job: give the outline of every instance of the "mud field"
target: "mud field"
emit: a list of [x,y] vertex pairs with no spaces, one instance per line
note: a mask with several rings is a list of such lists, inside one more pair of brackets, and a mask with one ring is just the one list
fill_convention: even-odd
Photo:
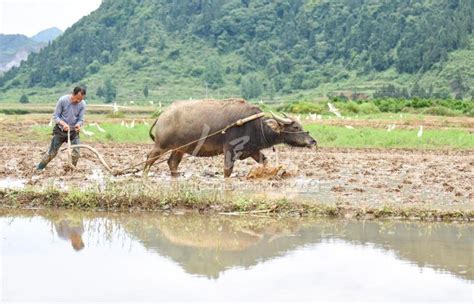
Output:
[[[332,203],[337,202],[354,204],[375,205],[386,203],[420,205],[435,207],[474,209],[474,191],[472,183],[474,179],[474,151],[443,151],[352,149],[323,149],[315,150],[277,146],[274,153],[271,149],[264,151],[269,160],[269,166],[263,169],[252,160],[237,161],[231,178],[226,181],[223,177],[223,156],[208,158],[185,157],[179,167],[181,177],[171,178],[166,162],[154,165],[147,182],[154,184],[182,183],[191,185],[200,190],[227,190],[232,195],[266,198],[287,198],[291,200],[300,200]],[[48,148],[49,142],[30,141],[19,143],[0,143],[0,187],[12,185],[32,185],[36,187],[49,187],[53,186],[65,189],[72,187],[84,187],[103,183],[107,180],[125,180],[139,183],[143,181],[140,173],[113,177],[106,172],[92,153],[84,149],[77,168],[74,172],[66,172],[67,152],[61,152],[49,165],[46,170],[38,174],[33,171],[34,166]],[[147,152],[151,150],[152,144],[139,144],[95,143],[91,145],[102,154],[112,168],[121,169],[144,160]]]

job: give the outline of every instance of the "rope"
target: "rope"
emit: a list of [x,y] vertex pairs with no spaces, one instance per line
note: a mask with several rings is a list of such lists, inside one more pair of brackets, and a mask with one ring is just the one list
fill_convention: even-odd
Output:
[[309,134],[309,132],[307,131],[280,131],[281,133],[296,134],[303,134],[301,133]]
[[[151,160],[157,159],[166,154],[171,153],[200,141],[216,135],[220,133],[223,134],[229,129],[235,126],[241,126],[250,121],[263,117],[265,114],[263,112],[252,115],[246,118],[237,120],[236,122],[232,123],[221,129],[210,134],[173,149],[167,151],[152,158],[135,164],[122,170],[112,170],[105,161],[97,150],[88,145],[83,144],[73,145],[70,144],[69,129],[68,132],[68,154],[71,154],[70,148],[85,148],[91,150],[97,157],[102,164],[107,170],[110,173],[115,176],[126,174],[128,170],[134,169],[142,165]],[[136,170],[131,173],[136,173],[142,170]],[[163,160],[157,163],[165,161]],[[71,162],[72,165],[72,159]]]
[[71,145],[70,134],[70,130],[68,126],[67,137],[68,139],[67,144],[68,162],[68,164],[71,170],[73,168],[72,157]]

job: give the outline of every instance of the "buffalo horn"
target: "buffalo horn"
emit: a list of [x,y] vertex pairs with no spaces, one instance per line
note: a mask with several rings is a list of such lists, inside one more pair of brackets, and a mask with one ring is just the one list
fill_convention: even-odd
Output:
[[278,116],[272,112],[270,111],[271,114],[274,119],[281,123],[285,125],[288,125],[292,123],[293,121],[289,118],[283,118]]

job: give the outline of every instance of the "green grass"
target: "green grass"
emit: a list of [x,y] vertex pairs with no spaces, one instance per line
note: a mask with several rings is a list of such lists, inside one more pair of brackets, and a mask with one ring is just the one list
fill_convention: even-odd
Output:
[[[362,128],[349,129],[343,126],[334,126],[315,124],[309,124],[304,127],[318,142],[320,147],[355,148],[396,148],[419,149],[474,149],[474,135],[465,130],[452,129],[442,130],[424,130],[421,137],[417,137],[418,129],[399,129],[389,132],[386,129]],[[127,128],[118,124],[105,123],[100,126],[105,129],[105,133],[100,132],[95,126],[86,125],[85,130],[95,133],[92,137],[81,133],[81,140],[84,142],[105,142],[128,143],[152,143],[148,133],[150,126],[140,123],[136,123],[134,128]],[[51,132],[51,128],[43,126],[34,128],[44,140],[49,139]]]
[[342,203],[329,204],[316,201],[305,201],[280,199],[264,201],[256,199],[234,198],[215,191],[207,192],[195,188],[192,184],[183,183],[176,187],[168,187],[161,184],[136,183],[130,180],[106,182],[105,188],[99,190],[97,186],[92,186],[85,188],[73,188],[66,191],[51,187],[40,189],[30,186],[21,190],[0,189],[0,208],[13,209],[67,209],[91,211],[109,211],[132,212],[149,211],[194,210],[203,213],[213,214],[221,212],[235,215],[256,213],[267,216],[326,216],[344,218],[354,217],[362,219],[385,218],[395,218],[414,219],[430,221],[439,220],[447,220],[468,221],[473,218],[474,213],[471,209],[433,208],[430,204],[417,206],[409,204],[394,205],[382,203],[378,206],[369,207],[362,205],[340,204]]
[[317,139],[320,147],[357,148],[397,148],[420,149],[474,149],[474,135],[467,131],[454,129],[446,130],[423,130],[423,136],[417,137],[418,129],[409,130],[405,129],[388,132],[386,129],[362,128],[349,129],[345,127],[313,124],[305,125],[305,129],[309,131],[312,136]]

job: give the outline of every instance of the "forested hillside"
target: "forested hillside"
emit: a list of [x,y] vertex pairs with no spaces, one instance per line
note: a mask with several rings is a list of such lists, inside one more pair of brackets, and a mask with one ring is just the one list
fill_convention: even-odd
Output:
[[365,97],[374,93],[412,91],[414,87],[422,88],[427,95],[470,97],[474,88],[473,13],[474,0],[295,0],[291,1],[245,0],[141,1],[136,0],[104,0],[99,9],[82,19],[38,54],[34,54],[19,68],[13,69],[0,78],[3,100],[23,91],[46,96],[56,90],[61,90],[75,83],[88,85],[90,94],[109,101],[116,97],[120,99],[178,98],[199,97],[209,94],[218,97],[241,95],[247,98],[273,99],[277,96],[306,96],[319,97],[344,91],[358,92]]
[[53,40],[62,34],[62,31],[56,27],[52,27],[44,30],[29,38],[32,40],[38,42],[44,42],[46,43]]

